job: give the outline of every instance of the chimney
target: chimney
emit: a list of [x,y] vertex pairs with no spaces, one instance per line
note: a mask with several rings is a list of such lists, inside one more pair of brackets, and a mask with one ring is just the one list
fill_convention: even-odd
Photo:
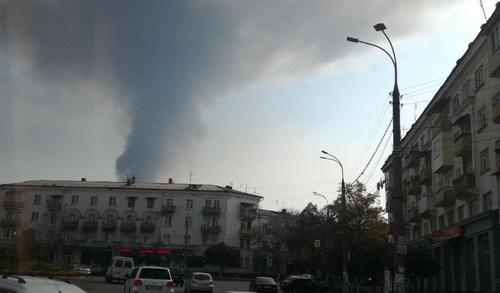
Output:
[[281,212],[281,213],[286,214],[287,212],[287,210],[286,209],[282,209]]
[[82,177],[81,180],[81,182],[86,182],[86,178],[84,177]]
[[131,183],[131,181],[128,177],[127,180],[126,184],[128,187]]
[[168,182],[169,184],[173,184],[174,183],[172,178],[169,178]]
[[224,187],[228,190],[232,190],[232,186],[228,185]]
[[131,182],[129,183],[134,184],[136,180],[136,179],[134,175],[131,179]]

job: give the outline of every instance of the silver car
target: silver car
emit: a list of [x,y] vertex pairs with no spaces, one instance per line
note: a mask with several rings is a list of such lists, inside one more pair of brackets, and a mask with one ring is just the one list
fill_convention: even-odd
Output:
[[207,273],[197,272],[195,272],[191,274],[191,278],[185,279],[184,282],[184,292],[188,293],[193,292],[208,292],[212,293],[214,285],[213,282],[211,275]]

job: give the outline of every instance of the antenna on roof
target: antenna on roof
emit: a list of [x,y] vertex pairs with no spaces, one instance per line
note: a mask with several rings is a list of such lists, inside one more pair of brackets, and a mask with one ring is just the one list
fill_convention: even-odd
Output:
[[484,4],[483,6],[482,0],[479,0],[480,6],[482,10],[486,23],[487,21],[487,17],[485,11]]
[[191,170],[189,172],[189,184],[193,183],[192,182],[192,178],[194,174],[193,174]]

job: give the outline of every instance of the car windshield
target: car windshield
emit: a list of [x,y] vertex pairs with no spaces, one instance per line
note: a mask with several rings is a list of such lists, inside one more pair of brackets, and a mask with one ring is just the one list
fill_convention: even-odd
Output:
[[0,0],[0,274],[63,276],[90,293],[198,292],[252,291],[293,292],[500,292],[500,141],[500,0],[77,0]]
[[274,280],[272,278],[264,277],[259,277],[255,279],[255,283],[257,284],[274,285],[276,284]]
[[171,279],[170,275],[168,270],[164,269],[150,268],[142,268],[144,269],[140,270],[139,277],[141,279],[162,279],[166,280]]

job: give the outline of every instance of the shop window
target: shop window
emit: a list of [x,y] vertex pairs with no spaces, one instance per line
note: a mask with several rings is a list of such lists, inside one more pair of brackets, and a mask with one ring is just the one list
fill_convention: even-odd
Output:
[[480,290],[485,291],[491,289],[491,284],[492,282],[491,275],[490,258],[489,239],[488,234],[485,234],[478,237],[479,246],[478,253],[479,251],[480,284]]

